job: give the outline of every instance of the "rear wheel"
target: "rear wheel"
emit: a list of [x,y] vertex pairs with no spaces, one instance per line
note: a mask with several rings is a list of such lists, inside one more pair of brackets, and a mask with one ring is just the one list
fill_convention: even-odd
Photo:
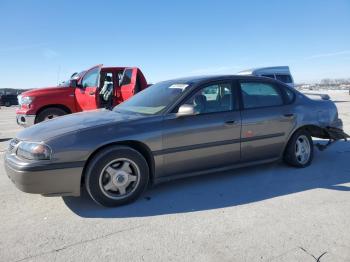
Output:
[[97,154],[89,163],[86,169],[85,178],[85,185],[89,194],[94,201],[101,205],[109,207],[123,205],[132,202],[138,198],[146,188],[149,180],[149,170],[147,162],[139,152],[131,148],[124,146],[114,146],[106,149]]
[[285,149],[284,159],[286,163],[293,166],[302,168],[310,165],[312,161],[313,157],[313,142],[311,137],[309,133],[305,130],[301,129],[294,133],[292,137],[290,139],[287,146],[286,151]]
[[66,111],[60,108],[59,108],[51,107],[53,108],[49,108],[45,109],[39,113],[36,119],[36,123],[39,123],[45,121],[61,116],[66,115],[67,113]]

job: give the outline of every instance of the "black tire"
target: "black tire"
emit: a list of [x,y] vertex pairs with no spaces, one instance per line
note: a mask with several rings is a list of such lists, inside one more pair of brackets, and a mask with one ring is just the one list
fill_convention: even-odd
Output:
[[10,107],[11,106],[10,102],[5,102],[5,107]]
[[[285,150],[284,156],[284,160],[287,164],[295,167],[302,168],[306,167],[310,165],[312,161],[314,152],[313,142],[311,137],[309,133],[305,130],[304,129],[300,129],[293,134],[289,141]],[[305,146],[306,148],[308,143],[309,147],[309,152],[308,157],[303,158],[299,156],[298,155],[297,150],[298,152],[298,145],[301,141],[305,141]]]
[[65,115],[68,113],[64,110],[59,108],[54,107],[50,107],[50,108],[45,109],[39,113],[36,119],[35,123],[39,123],[56,117]]
[[[87,166],[85,173],[85,186],[90,197],[97,203],[103,206],[110,207],[124,205],[135,201],[144,191],[147,187],[149,179],[149,167],[145,159],[138,151],[126,146],[112,146],[103,150],[93,157]],[[136,182],[130,182],[126,188],[130,191],[125,193],[126,195],[120,194],[118,197],[118,191],[113,190],[109,191],[105,190],[102,180],[105,179],[110,180],[109,174],[104,171],[111,162],[116,161],[117,166],[120,159],[130,162],[132,170],[137,178]],[[118,177],[113,180],[118,182]],[[116,168],[116,170],[120,170],[120,168]],[[111,183],[110,181],[105,184]]]

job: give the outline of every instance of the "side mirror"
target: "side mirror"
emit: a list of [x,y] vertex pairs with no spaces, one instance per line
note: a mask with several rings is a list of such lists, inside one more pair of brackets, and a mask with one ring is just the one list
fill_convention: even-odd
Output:
[[72,78],[78,75],[78,72],[76,72],[72,74],[70,78]]
[[77,82],[80,82],[76,79],[71,79],[70,82],[70,86],[76,88],[83,88],[83,86]]
[[184,104],[180,106],[178,110],[177,116],[179,117],[183,116],[187,116],[196,115],[196,113],[193,105],[188,104]]
[[78,87],[78,80],[76,79],[72,79],[70,82],[70,86],[73,87]]

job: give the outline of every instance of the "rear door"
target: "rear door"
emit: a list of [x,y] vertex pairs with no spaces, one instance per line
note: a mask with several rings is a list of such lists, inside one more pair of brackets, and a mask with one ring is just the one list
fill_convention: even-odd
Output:
[[75,90],[76,105],[78,110],[81,111],[97,109],[99,107],[98,84],[100,81],[100,73],[102,65],[98,65],[93,67],[86,71],[86,72],[82,78],[79,83],[79,87],[76,87]]
[[243,162],[276,158],[280,156],[284,147],[287,138],[296,123],[296,120],[291,103],[292,99],[288,98],[286,94],[278,84],[268,81],[245,81],[239,81],[240,85],[242,105],[242,109],[241,113],[242,117],[241,152],[241,158]]

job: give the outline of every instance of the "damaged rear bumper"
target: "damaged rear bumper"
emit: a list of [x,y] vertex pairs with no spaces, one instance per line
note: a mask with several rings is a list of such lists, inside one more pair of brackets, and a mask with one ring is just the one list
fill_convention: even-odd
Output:
[[326,127],[325,130],[329,137],[329,139],[336,140],[343,140],[341,139],[347,140],[347,138],[350,138],[350,136],[343,131],[342,129],[335,127]]
[[324,128],[324,130],[325,134],[326,133],[329,140],[327,143],[328,144],[323,144],[317,143],[316,146],[320,151],[322,151],[326,149],[328,147],[335,142],[339,140],[343,140],[347,141],[348,138],[350,138],[350,136],[346,133],[340,128],[334,127],[328,127]]

